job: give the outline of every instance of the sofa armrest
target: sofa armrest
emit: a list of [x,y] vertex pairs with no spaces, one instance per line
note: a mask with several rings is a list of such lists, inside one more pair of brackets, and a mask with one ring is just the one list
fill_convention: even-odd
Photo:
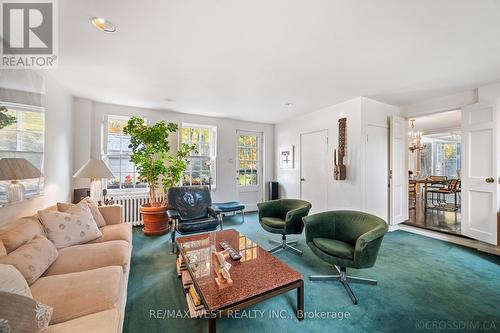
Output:
[[301,233],[303,228],[303,217],[307,216],[311,207],[309,206],[305,206],[307,207],[302,207],[291,210],[287,212],[285,220],[285,228],[287,232],[294,233]]
[[174,209],[168,209],[167,212],[168,217],[171,219],[177,219],[177,220],[181,219],[181,217],[178,211]]
[[118,224],[122,223],[122,206],[120,205],[109,205],[107,206],[99,206],[98,208],[104,219],[107,225]]
[[208,212],[210,216],[214,217],[218,217],[222,212],[217,206],[209,206],[208,208]]

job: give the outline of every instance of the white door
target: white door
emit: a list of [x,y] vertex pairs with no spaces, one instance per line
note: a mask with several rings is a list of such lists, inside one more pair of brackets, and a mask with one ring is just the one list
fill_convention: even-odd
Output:
[[388,174],[389,166],[388,137],[389,135],[387,126],[366,125],[366,147],[365,166],[366,174],[365,178],[364,201],[364,210],[381,218],[388,222]]
[[[323,130],[316,132],[301,134],[300,149],[301,160],[300,185],[301,199],[310,202],[312,205],[311,213],[327,211],[327,197],[328,169],[328,134],[327,130]],[[329,176],[333,177],[333,173]]]
[[407,156],[407,123],[405,119],[398,116],[391,116],[389,127],[389,224],[393,225],[401,223],[408,219],[408,179]]
[[236,185],[238,189],[239,201],[245,204],[250,204],[249,209],[255,209],[254,204],[263,201],[263,162],[262,158],[263,136],[261,132],[246,131],[238,130],[237,133],[237,142]]
[[499,190],[499,168],[498,159],[500,155],[499,134],[498,100],[495,106],[476,104],[462,108],[462,221],[461,230],[464,235],[492,244],[497,245],[497,218],[500,206],[498,194]]

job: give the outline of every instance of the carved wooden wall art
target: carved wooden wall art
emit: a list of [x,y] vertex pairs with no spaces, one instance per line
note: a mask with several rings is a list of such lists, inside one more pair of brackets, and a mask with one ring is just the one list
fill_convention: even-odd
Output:
[[346,142],[346,122],[347,118],[340,118],[339,121],[339,128],[338,149],[334,149],[334,180],[346,180],[346,167],[343,162],[345,156]]

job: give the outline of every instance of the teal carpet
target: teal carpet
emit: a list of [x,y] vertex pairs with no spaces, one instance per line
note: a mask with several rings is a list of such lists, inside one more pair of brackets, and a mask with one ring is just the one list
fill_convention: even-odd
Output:
[[[472,249],[401,231],[396,231],[385,235],[376,265],[370,269],[349,271],[351,275],[374,278],[380,282],[378,286],[350,284],[359,301],[359,305],[354,305],[339,282],[309,282],[307,276],[314,274],[330,274],[331,270],[328,265],[315,257],[305,244],[303,235],[289,238],[299,240],[298,247],[305,251],[302,257],[287,251],[275,255],[305,276],[305,310],[310,317],[299,323],[295,318],[296,292],[292,291],[251,307],[250,311],[240,317],[264,313],[256,318],[222,318],[217,321],[217,332],[368,332],[477,331],[500,332],[500,257],[483,253]],[[146,238],[139,228],[134,228],[133,249],[124,332],[208,332],[208,319],[163,318],[167,310],[187,310],[186,301],[175,268],[175,256],[170,254],[171,247],[170,234],[160,237]],[[241,224],[239,216],[225,218],[225,228],[236,228],[265,248],[272,247],[266,240],[273,236],[261,230],[256,214],[247,214],[245,223]]]

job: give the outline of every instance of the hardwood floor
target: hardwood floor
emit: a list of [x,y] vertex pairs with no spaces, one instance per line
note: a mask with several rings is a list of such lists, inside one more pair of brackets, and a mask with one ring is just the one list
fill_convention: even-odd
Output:
[[409,225],[456,235],[461,235],[461,213],[459,209],[455,211],[438,208],[432,208],[424,209],[424,205],[422,200],[417,200],[417,203],[414,208],[410,208],[409,213],[409,220],[403,223]]

